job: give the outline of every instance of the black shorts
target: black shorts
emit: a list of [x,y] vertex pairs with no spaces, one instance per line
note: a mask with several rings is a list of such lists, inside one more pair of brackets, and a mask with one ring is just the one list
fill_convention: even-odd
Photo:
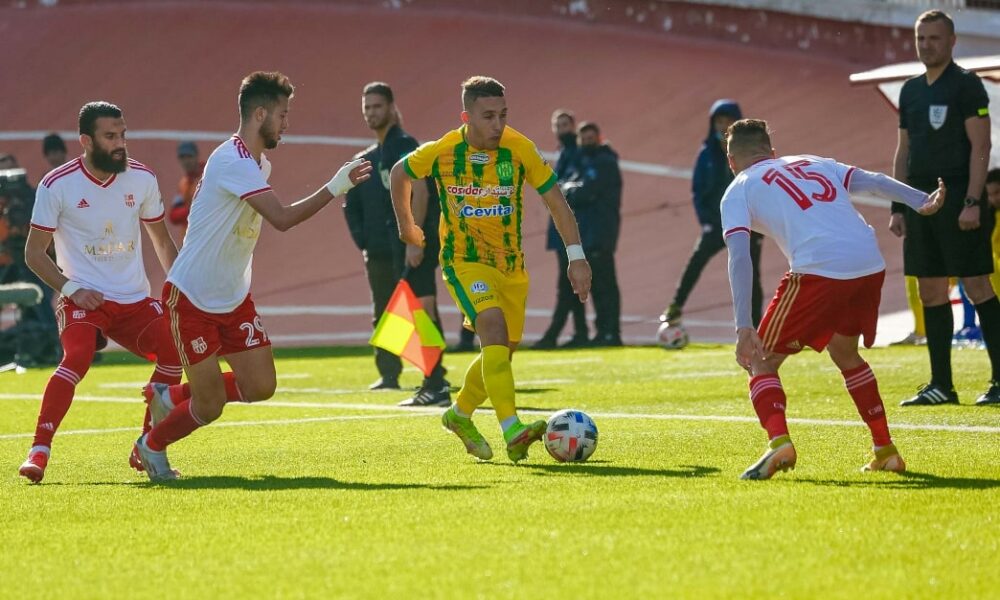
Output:
[[[936,215],[926,217],[909,208],[905,210],[906,233],[903,245],[905,275],[919,277],[971,277],[991,274],[993,270],[993,257],[991,240],[995,219],[994,211],[983,204],[980,210],[980,227],[974,230],[962,232],[958,225],[958,217],[964,206],[964,199],[967,187],[967,182],[946,182],[948,193],[944,206]],[[931,191],[935,187],[915,186],[926,191]]]
[[427,244],[424,249],[423,259],[418,266],[406,268],[405,257],[405,245],[401,243],[394,245],[394,259],[397,273],[404,273],[407,281],[417,297],[436,296],[437,269],[439,262],[440,245],[437,239],[425,237]]

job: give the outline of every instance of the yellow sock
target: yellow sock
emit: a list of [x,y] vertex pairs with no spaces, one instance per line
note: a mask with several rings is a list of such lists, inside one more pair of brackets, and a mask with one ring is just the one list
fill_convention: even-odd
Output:
[[919,336],[926,337],[926,331],[924,321],[923,307],[920,299],[917,278],[912,276],[905,276],[907,302],[914,317],[914,333]]
[[516,416],[515,401],[515,388],[511,365],[509,347],[502,345],[491,345],[482,347],[482,373],[485,389],[495,410],[497,419],[502,422],[508,418]]
[[483,379],[482,369],[483,359],[483,354],[479,353],[468,368],[465,376],[463,385],[456,398],[456,404],[459,410],[464,414],[470,416],[487,398],[486,388]]

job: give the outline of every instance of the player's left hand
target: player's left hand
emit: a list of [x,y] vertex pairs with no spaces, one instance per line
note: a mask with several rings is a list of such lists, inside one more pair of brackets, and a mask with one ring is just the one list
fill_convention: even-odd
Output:
[[736,360],[739,365],[749,373],[752,374],[752,367],[754,356],[762,360],[765,356],[765,352],[762,341],[755,329],[747,327],[741,327],[737,333],[738,337],[736,347]]
[[407,265],[414,268],[420,265],[424,257],[424,248],[418,245],[408,244],[405,250],[405,261]]
[[947,190],[942,178],[938,178],[938,188],[928,196],[928,201],[918,209],[917,212],[922,215],[927,216],[935,214],[943,206],[946,196]]
[[958,222],[960,230],[967,231],[978,229],[980,226],[980,210],[979,206],[964,207],[958,218]]
[[592,283],[592,272],[588,262],[584,259],[578,259],[570,262],[567,271],[567,276],[571,284],[574,293],[579,297],[581,302],[586,302]]

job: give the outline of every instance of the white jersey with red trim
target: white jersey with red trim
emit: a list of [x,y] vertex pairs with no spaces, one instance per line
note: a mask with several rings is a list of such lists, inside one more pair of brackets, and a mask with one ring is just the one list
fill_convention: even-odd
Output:
[[721,203],[722,223],[725,237],[740,231],[756,231],[774,240],[788,260],[791,272],[818,275],[835,279],[851,279],[879,272],[885,268],[874,231],[852,205],[848,191],[854,168],[831,159],[799,154],[766,160],[756,163],[739,173],[726,191]]
[[167,278],[199,309],[212,313],[228,313],[240,305],[249,293],[252,267],[252,256],[261,230],[262,216],[244,200],[272,189],[267,182],[271,167],[263,155],[259,165],[241,139],[235,135],[215,149],[207,161],[202,178],[194,197],[188,219],[188,227],[181,250]]
[[49,172],[38,186],[30,227],[53,233],[57,264],[67,278],[85,288],[100,291],[106,299],[121,303],[137,302],[149,296],[150,287],[144,267],[139,222],[157,222],[165,217],[156,177],[149,168],[129,158],[126,171],[112,175],[103,183],[88,171],[82,158],[77,158]]

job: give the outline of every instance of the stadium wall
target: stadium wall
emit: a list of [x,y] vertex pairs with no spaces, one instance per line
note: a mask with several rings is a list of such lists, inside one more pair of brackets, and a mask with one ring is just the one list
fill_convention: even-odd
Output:
[[[895,2],[860,0],[809,2],[782,0],[694,0],[681,2],[660,0],[474,0],[297,0],[299,4],[322,3],[371,8],[380,6],[388,10],[430,10],[560,19],[603,25],[622,26],[657,35],[695,37],[842,60],[864,66],[874,66],[913,59],[914,54],[911,29],[914,17],[926,8],[920,1]],[[1000,53],[1000,12],[949,7],[955,13],[961,40],[958,55]],[[27,2],[19,4],[55,7],[66,5],[106,4],[117,0],[39,0]],[[274,0],[242,0],[246,3],[273,4]],[[209,3],[225,0],[202,0]]]

